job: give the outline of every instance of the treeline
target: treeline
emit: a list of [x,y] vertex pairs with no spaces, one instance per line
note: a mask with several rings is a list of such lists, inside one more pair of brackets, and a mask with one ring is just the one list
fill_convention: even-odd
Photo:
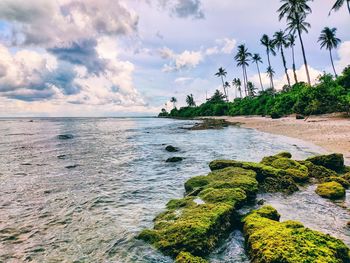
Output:
[[164,108],[159,115],[161,117],[175,117],[188,118],[200,116],[224,116],[253,115],[259,115],[264,116],[269,115],[276,118],[291,114],[298,114],[306,116],[313,114],[321,114],[337,112],[345,112],[350,113],[350,66],[344,69],[343,73],[336,78],[329,74],[325,74],[319,77],[317,84],[311,86],[303,82],[297,83],[290,87],[286,86],[283,90],[276,92],[272,89],[268,89],[264,91],[260,91],[257,96],[248,96],[244,98],[237,98],[232,102],[227,102],[224,94],[217,90],[212,97],[198,107],[193,102],[193,96],[189,94],[188,106],[177,109],[174,102],[174,108],[168,113]]

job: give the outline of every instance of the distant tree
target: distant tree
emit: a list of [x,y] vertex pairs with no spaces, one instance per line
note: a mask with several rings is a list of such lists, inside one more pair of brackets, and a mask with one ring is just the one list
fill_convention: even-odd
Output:
[[254,97],[256,94],[256,90],[257,90],[255,86],[252,82],[249,81],[247,85],[248,87],[248,92],[249,96]]
[[[269,38],[269,36],[265,34],[264,34],[260,40],[260,42],[266,49],[267,56],[268,60],[268,68],[272,68],[271,66],[270,55],[271,53],[274,57],[276,54],[273,40]],[[273,89],[274,89],[274,85],[273,80],[274,79],[270,78],[270,84]]]
[[350,13],[350,0],[336,0],[336,1],[331,10],[329,13],[330,15],[331,11],[338,11],[345,3],[346,2],[349,13]]
[[221,103],[225,102],[225,100],[226,96],[218,90],[216,90],[212,97],[208,99],[208,102],[215,103]]
[[187,105],[190,107],[195,107],[196,105],[196,103],[195,102],[192,94],[188,95],[187,94],[186,101]]
[[257,69],[259,76],[260,83],[262,91],[264,91],[263,84],[262,85],[262,81],[259,65],[259,63],[263,63],[262,60],[262,59],[259,54],[255,53],[254,55],[253,53],[252,60],[255,64],[256,62],[257,68]]
[[288,47],[288,41],[284,31],[280,30],[274,34],[274,44],[276,48],[280,51],[284,68],[287,79],[288,85],[291,86],[290,78],[288,72],[288,70],[286,65],[286,61],[284,53],[284,48]]
[[226,94],[227,98],[226,96],[227,101],[229,101],[229,92],[228,92],[230,87],[231,87],[230,83],[226,81],[224,84],[224,86],[227,92],[227,96]]
[[241,80],[238,78],[234,78],[232,84],[232,85],[236,87],[240,94],[240,98],[242,98],[242,91],[241,87],[242,83],[241,85]]
[[246,68],[249,66],[250,56],[251,58],[252,54],[248,52],[248,50],[244,44],[238,46],[238,51],[234,58],[236,60],[237,64],[237,66],[242,67],[243,75],[243,79],[245,91],[245,95],[247,96],[247,83],[248,81],[247,72]]
[[172,104],[173,102],[173,107],[175,110],[176,107],[177,99],[174,97],[172,97],[170,101]]
[[227,98],[227,94],[225,88],[224,81],[224,77],[226,77],[227,73],[225,69],[221,67],[217,70],[219,71],[214,75],[221,78],[222,82],[222,84],[225,96],[226,96],[226,100]]
[[293,66],[293,71],[295,83],[298,83],[298,80],[296,72],[295,57],[295,50],[294,52],[295,42],[296,38],[294,34],[289,34],[287,38],[288,44],[288,48],[289,46],[292,50],[292,59],[293,63],[292,68]]
[[311,85],[311,82],[305,50],[302,37],[303,32],[309,33],[307,28],[311,27],[310,24],[305,21],[308,14],[310,14],[312,11],[308,3],[308,2],[313,0],[281,0],[282,6],[278,9],[279,15],[279,21],[286,17],[287,23],[287,30],[293,34],[297,33],[300,41],[304,62],[307,78],[309,85]]
[[329,51],[331,63],[334,71],[335,77],[337,77],[337,75],[334,64],[333,59],[332,53],[332,49],[336,49],[341,41],[340,39],[336,37],[336,33],[337,29],[336,28],[332,28],[326,27],[321,31],[321,34],[318,40],[319,44],[320,42],[321,49],[324,48],[325,48]]
[[271,79],[271,89],[274,90],[274,87],[273,78],[275,74],[275,72],[272,67],[269,66],[267,69],[266,74],[267,72],[267,76]]

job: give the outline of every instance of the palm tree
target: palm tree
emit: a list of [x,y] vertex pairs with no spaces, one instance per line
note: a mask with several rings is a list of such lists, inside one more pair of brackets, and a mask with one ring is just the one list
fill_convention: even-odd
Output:
[[337,29],[336,28],[332,28],[326,27],[321,31],[321,34],[318,40],[319,44],[320,42],[321,49],[325,47],[325,48],[329,50],[330,57],[332,66],[335,74],[335,77],[337,77],[337,74],[334,65],[332,54],[332,49],[336,49],[341,41],[340,39],[336,37],[336,33]]
[[293,69],[295,83],[298,83],[297,75],[296,73],[295,58],[295,54],[294,50],[295,42],[296,38],[294,34],[290,34],[287,36],[288,46],[289,47],[291,47],[292,51]]
[[226,99],[227,99],[227,96],[224,84],[224,79],[222,78],[226,77],[227,73],[225,69],[221,67],[217,70],[219,71],[215,74],[216,75],[214,76],[221,77],[223,88]]
[[245,90],[245,94],[247,97],[247,84],[248,80],[246,67],[248,67],[250,59],[249,59],[252,55],[248,51],[244,44],[238,46],[238,51],[234,58],[236,60],[237,64],[237,66],[242,67],[243,74],[243,78]]
[[174,97],[172,97],[170,101],[172,104],[173,102],[173,107],[175,110],[176,107],[177,99]]
[[224,86],[227,92],[227,97],[226,98],[228,102],[229,100],[229,88],[231,87],[230,83],[226,81],[224,84]]
[[252,61],[256,63],[259,76],[261,87],[262,91],[264,91],[263,85],[262,82],[260,70],[259,65],[259,63],[263,63],[262,60],[262,59],[259,54],[255,53],[252,57]]
[[271,89],[274,90],[274,87],[273,78],[275,74],[275,72],[272,67],[268,66],[270,67],[268,67],[266,72],[268,77],[270,78],[271,82]]
[[307,78],[309,85],[311,85],[310,74],[309,75],[308,65],[306,57],[305,50],[302,38],[302,33],[304,32],[308,33],[307,27],[311,27],[310,24],[305,21],[308,14],[310,14],[312,11],[308,3],[308,2],[313,0],[279,0],[284,4],[278,9],[279,15],[279,20],[281,20],[285,17],[287,21],[289,31],[294,34],[297,31],[301,46]]
[[254,97],[256,94],[256,89],[255,85],[251,82],[250,81],[247,83],[249,96]]
[[284,47],[285,49],[288,45],[287,37],[284,32],[285,31],[280,30],[274,34],[274,44],[277,49],[280,50],[282,58],[282,60],[289,87],[291,86],[290,78],[288,72],[287,66],[286,65],[286,61],[284,53]]
[[[260,40],[261,44],[266,48],[266,50],[268,61],[268,67],[271,68],[270,56],[270,52],[274,57],[276,54],[274,47],[274,44],[272,39],[270,39],[268,35],[264,34]],[[272,88],[274,88],[273,81],[271,77],[270,79],[270,83]]]
[[345,3],[345,1],[346,1],[347,7],[350,14],[350,0],[340,0],[336,0],[336,1],[331,10],[329,13],[330,16],[331,11],[338,11]]
[[238,78],[234,78],[233,81],[233,86],[237,86],[236,87],[238,90],[240,94],[240,98],[242,98],[242,93],[241,84],[241,80]]
[[194,102],[193,94],[189,94],[191,95],[187,95],[186,100],[186,104],[187,102],[188,107],[195,107],[196,105],[195,100]]

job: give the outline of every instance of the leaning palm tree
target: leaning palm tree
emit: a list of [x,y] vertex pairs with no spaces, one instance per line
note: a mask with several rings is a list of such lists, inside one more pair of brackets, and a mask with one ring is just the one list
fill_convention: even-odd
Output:
[[256,63],[259,76],[260,83],[262,91],[264,91],[263,84],[262,85],[262,81],[259,65],[259,63],[263,63],[262,60],[262,59],[259,54],[255,53],[252,57],[252,62]]
[[336,1],[331,10],[329,13],[330,15],[331,11],[338,11],[345,3],[346,2],[349,13],[350,13],[350,0],[336,0]]
[[332,49],[336,49],[341,41],[340,39],[336,37],[336,33],[337,29],[336,28],[332,28],[326,27],[321,31],[321,34],[318,40],[319,44],[320,42],[321,49],[325,47],[329,52],[332,66],[334,71],[335,77],[337,77],[337,75],[334,64],[333,59],[332,53]]
[[177,99],[174,97],[172,97],[170,101],[172,104],[173,102],[173,107],[175,110],[176,107]]
[[[266,49],[267,56],[268,60],[268,67],[271,68],[270,55],[271,53],[274,57],[276,54],[274,44],[272,39],[270,39],[268,35],[264,34],[260,40],[260,42]],[[273,89],[273,81],[270,77],[270,82],[272,86]]]
[[191,95],[187,95],[186,100],[186,104],[187,102],[188,107],[192,107],[196,106],[196,104],[193,97],[193,94],[189,94]]
[[251,53],[249,53],[247,48],[246,48],[244,44],[238,46],[238,51],[234,58],[236,60],[237,64],[238,67],[242,67],[243,75],[243,79],[245,91],[245,95],[247,96],[247,83],[248,81],[247,72],[246,68],[249,66],[250,57],[252,56]]
[[241,85],[242,87],[241,80],[238,78],[234,78],[232,83],[234,87],[235,86],[236,87],[240,94],[240,98],[242,98],[242,92]]
[[302,37],[302,33],[304,32],[308,33],[307,27],[311,27],[310,24],[305,21],[308,14],[310,14],[312,11],[308,3],[308,2],[313,0],[279,0],[284,4],[278,9],[279,15],[279,20],[286,18],[288,26],[288,30],[293,34],[297,32],[301,45],[304,62],[307,78],[309,85],[311,85],[310,74],[309,75],[308,65],[306,57],[305,50]]
[[296,38],[294,34],[290,34],[287,36],[288,46],[289,47],[291,47],[292,51],[292,59],[293,63],[292,68],[293,66],[293,71],[295,83],[299,83],[298,82],[296,71],[295,58],[295,53],[294,49],[295,43]]
[[224,83],[224,79],[222,78],[226,77],[227,73],[225,69],[221,67],[217,70],[219,71],[214,75],[221,78],[222,82],[222,84],[224,92],[226,99],[227,99],[226,89],[225,88]]
[[284,53],[284,47],[285,49],[288,45],[287,36],[286,36],[284,31],[280,30],[274,34],[274,44],[276,48],[280,51],[284,68],[288,83],[289,88],[291,85],[290,78],[288,72],[287,66],[286,65],[286,61]]
[[268,77],[270,78],[271,82],[271,89],[274,90],[274,87],[273,78],[275,74],[275,72],[272,67],[268,66],[270,67],[268,67],[266,72]]

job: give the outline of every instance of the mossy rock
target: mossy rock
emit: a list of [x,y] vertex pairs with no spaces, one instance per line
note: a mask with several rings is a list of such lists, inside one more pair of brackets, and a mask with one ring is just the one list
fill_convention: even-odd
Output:
[[341,172],[343,171],[345,167],[344,164],[344,158],[342,154],[338,154],[334,153],[336,154],[325,155],[321,155],[312,157],[307,159],[306,161],[309,161],[313,163],[314,164],[323,166],[329,169],[333,170],[337,172]]
[[288,158],[278,158],[272,162],[271,166],[275,168],[284,170],[286,173],[292,177],[294,181],[300,183],[308,181],[309,178],[308,169],[307,167],[303,165],[296,161],[292,160]]
[[292,221],[278,222],[279,217],[277,211],[271,207],[264,207],[254,211],[244,218],[244,233],[249,254],[253,263],[298,263],[302,262],[307,263],[311,262],[328,263],[344,263],[350,261],[349,253],[349,249],[342,241],[325,234],[306,228],[299,222]]
[[181,252],[176,258],[175,263],[208,263],[208,261],[200,257],[193,256],[191,253],[185,252]]
[[290,159],[292,158],[292,154],[288,152],[281,152],[277,154],[276,155],[264,157],[260,163],[262,164],[271,166],[272,162],[280,158],[286,158]]
[[321,181],[324,182],[336,182],[340,184],[345,188],[348,189],[350,186],[350,182],[344,178],[340,176],[333,176],[325,178]]
[[234,188],[220,189],[208,188],[199,193],[199,197],[204,201],[207,203],[227,203],[234,206],[235,208],[239,208],[240,207],[244,204],[247,199],[247,196],[245,191],[240,188]]
[[317,186],[316,192],[318,195],[324,198],[333,199],[339,199],[344,197],[345,195],[345,189],[340,183],[336,182],[327,182]]
[[178,148],[175,147],[171,145],[167,145],[169,146],[166,146],[165,150],[169,152],[178,152],[179,151]]
[[215,160],[211,162],[210,161],[209,168],[212,170],[210,171],[214,171],[224,169],[230,167],[239,167],[243,166],[240,164],[243,162],[239,162],[232,160]]
[[309,161],[297,161],[301,164],[307,167],[308,169],[309,177],[320,179],[329,177],[333,176],[337,176],[337,174],[336,172],[325,167],[324,166],[316,165]]
[[271,177],[266,178],[261,184],[260,182],[260,189],[262,192],[273,193],[281,192],[287,194],[292,194],[298,191],[299,189],[295,182],[294,181],[290,176],[285,176],[277,178]]

